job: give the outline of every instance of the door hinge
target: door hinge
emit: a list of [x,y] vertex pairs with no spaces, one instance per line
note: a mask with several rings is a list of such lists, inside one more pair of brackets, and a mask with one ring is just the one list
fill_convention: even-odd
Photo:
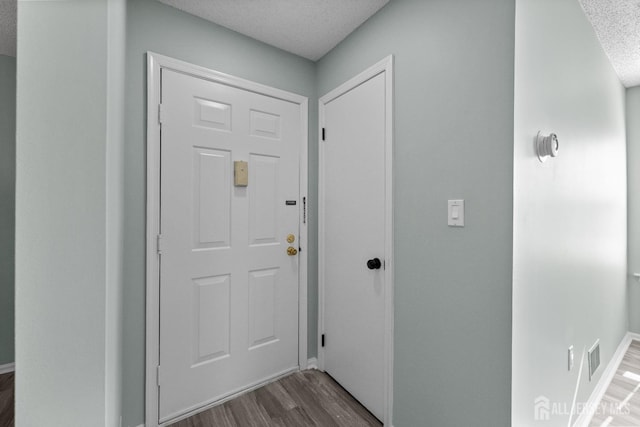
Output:
[[325,334],[322,334],[321,337],[321,347],[325,347]]
[[157,368],[157,386],[160,386],[161,382],[161,372],[160,365],[158,365]]
[[306,224],[307,220],[306,218],[307,214],[306,207],[306,197],[303,197],[303,224]]
[[164,110],[163,105],[161,102],[158,106],[158,120],[159,124],[162,124],[164,120]]
[[159,234],[157,236],[157,253],[160,254],[162,253],[162,248],[163,250],[162,243],[162,236],[163,235]]
[[322,140],[325,141],[326,137],[325,129],[323,126],[322,131]]

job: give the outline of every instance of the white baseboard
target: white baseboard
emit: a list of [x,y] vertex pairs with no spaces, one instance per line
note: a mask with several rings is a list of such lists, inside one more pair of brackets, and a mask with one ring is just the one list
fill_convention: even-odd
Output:
[[8,364],[0,365],[0,375],[8,373],[16,371],[15,370],[15,363],[10,363]]
[[305,369],[311,369],[318,370],[318,359],[314,357],[315,358],[309,358],[307,362],[307,368]]
[[633,340],[640,341],[640,334],[628,332],[623,338],[598,382],[585,405],[586,410],[582,412],[573,424],[573,427],[587,427],[589,424],[597,408],[616,372],[629,346]]

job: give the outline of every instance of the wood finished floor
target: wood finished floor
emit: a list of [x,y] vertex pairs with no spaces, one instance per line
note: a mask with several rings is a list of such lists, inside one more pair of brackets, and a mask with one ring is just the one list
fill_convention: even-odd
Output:
[[[380,422],[329,376],[316,370],[311,370],[292,374],[282,379],[182,421],[172,424],[171,427],[261,427],[265,426],[284,427],[318,426],[322,427],[383,426]],[[630,345],[617,371],[602,400],[598,411],[591,420],[590,427],[640,427],[640,342],[634,340]],[[0,375],[0,427],[14,427],[14,373]]]
[[6,374],[0,375],[0,427],[14,427],[14,373],[8,373]]
[[640,426],[640,342],[634,340],[630,345],[625,355],[603,397],[596,413],[590,422],[590,427],[636,427]]
[[261,427],[265,426],[286,427],[320,426],[325,427],[383,426],[380,422],[328,375],[315,369],[295,373],[201,413],[171,425],[173,427]]

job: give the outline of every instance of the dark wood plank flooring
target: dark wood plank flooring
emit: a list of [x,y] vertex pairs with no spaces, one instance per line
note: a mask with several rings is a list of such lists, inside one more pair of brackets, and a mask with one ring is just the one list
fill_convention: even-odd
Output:
[[285,427],[319,426],[326,427],[382,426],[382,424],[357,401],[328,375],[315,369],[295,373],[191,417],[171,425],[173,427],[260,427],[266,426]]
[[[313,426],[326,427],[383,426],[380,422],[328,375],[316,370],[309,370],[293,374],[184,420],[175,423],[171,427],[296,427]],[[14,373],[0,375],[0,427],[14,427]]]
[[633,340],[623,358],[597,409],[595,414],[590,423],[590,427],[635,427],[640,426],[640,342]]
[[14,427],[14,373],[12,372],[6,374],[0,375],[0,427]]

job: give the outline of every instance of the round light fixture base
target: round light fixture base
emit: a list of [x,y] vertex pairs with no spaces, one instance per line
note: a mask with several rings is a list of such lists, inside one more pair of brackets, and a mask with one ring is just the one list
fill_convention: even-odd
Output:
[[544,162],[550,157],[557,157],[559,149],[559,142],[556,134],[552,133],[547,136],[542,135],[539,131],[536,138],[535,146],[538,158],[539,158],[540,162]]

